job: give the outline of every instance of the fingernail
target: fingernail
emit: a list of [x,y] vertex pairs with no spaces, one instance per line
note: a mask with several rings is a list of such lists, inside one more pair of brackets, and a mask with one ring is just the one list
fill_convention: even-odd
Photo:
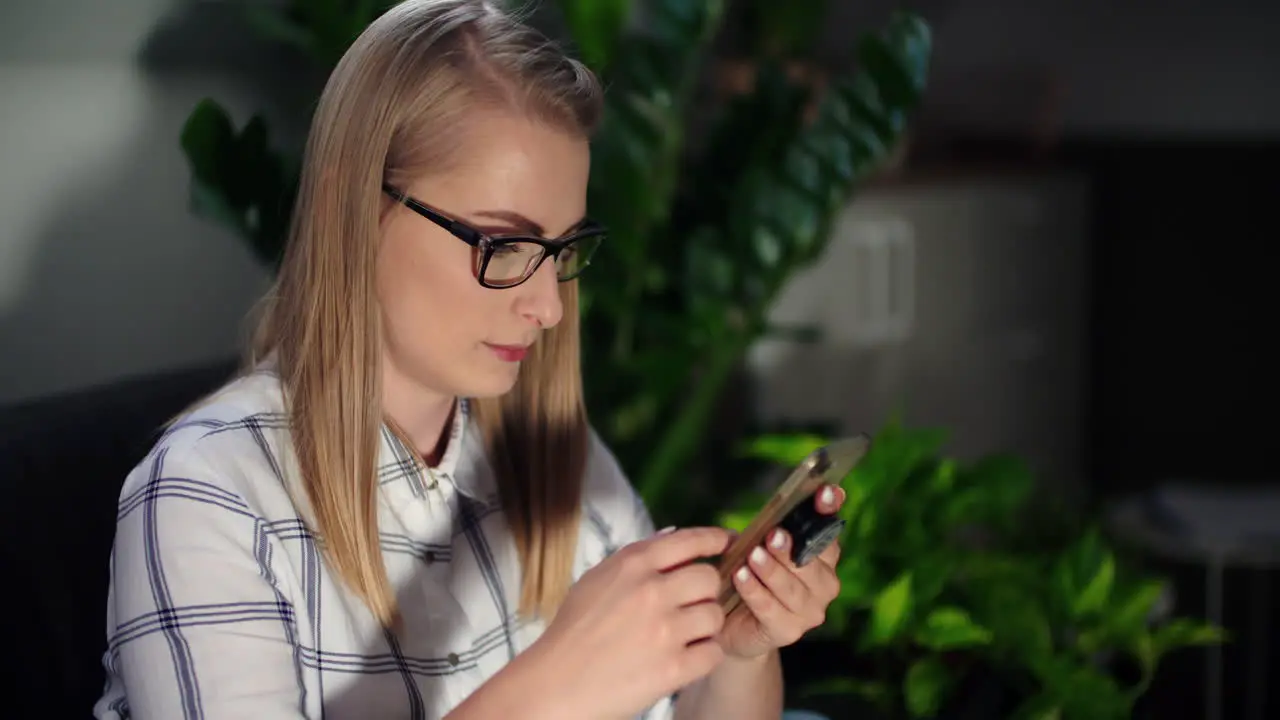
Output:
[[668,526],[662,529],[657,532],[658,535],[664,535],[672,532],[676,530],[676,526]]
[[746,582],[750,576],[750,572],[746,566],[742,566],[744,567],[739,568],[735,574],[736,578],[739,582]]
[[780,529],[776,529],[773,533],[770,543],[773,548],[779,550],[783,548],[786,542],[786,537],[784,531]]
[[825,485],[820,494],[820,503],[826,506],[832,506],[835,502],[835,494],[832,485]]
[[751,551],[750,560],[757,565],[763,564],[767,558],[767,553],[762,547],[758,546]]

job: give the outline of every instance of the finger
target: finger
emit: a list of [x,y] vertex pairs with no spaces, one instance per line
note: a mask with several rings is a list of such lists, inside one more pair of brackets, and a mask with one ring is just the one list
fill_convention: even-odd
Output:
[[771,640],[787,644],[795,639],[788,636],[790,632],[798,636],[798,630],[788,631],[789,620],[795,617],[759,579],[759,578],[745,566],[734,573],[733,581],[745,607],[750,611],[768,635]]
[[819,555],[816,562],[811,561],[803,567],[797,567],[791,557],[791,549],[792,539],[786,531],[780,528],[774,530],[769,537],[769,550],[778,563],[793,573],[809,590],[812,597],[827,599],[833,598],[839,592],[839,581],[834,569],[838,561],[840,548],[838,542],[834,542]]
[[[794,567],[788,559],[781,561],[772,554],[773,549],[766,551],[763,547],[759,546],[752,550],[748,560],[751,570],[760,581],[778,600],[785,608],[794,613],[803,612],[809,599],[809,589],[794,571]],[[772,539],[777,540],[776,532]]]
[[838,540],[830,544],[818,557],[817,560],[828,567],[833,568],[837,567],[841,552],[841,548]]
[[824,606],[820,615],[817,620],[818,625],[825,621],[826,607],[838,597],[841,589],[841,582],[834,566],[821,561],[821,563],[815,563],[813,569],[814,577],[807,584],[811,589],[811,593],[817,598],[823,602]]
[[788,569],[794,572],[801,570],[794,563],[791,557],[791,549],[792,541],[789,533],[781,528],[775,528],[767,537],[769,551],[778,562]]
[[836,512],[843,503],[846,496],[843,490],[833,485],[828,484],[823,486],[815,495],[815,504],[819,513],[828,515]]
[[[840,581],[833,563],[829,563],[823,560],[823,556],[819,556],[819,561],[810,563],[800,570],[798,575],[809,591],[811,600],[822,606],[822,616],[825,616],[825,607],[838,596],[840,589]],[[814,610],[812,606],[806,610]]]
[[668,694],[689,685],[711,673],[724,660],[724,652],[719,643],[712,640],[701,640],[688,645],[684,652],[678,655],[672,673],[672,684],[666,689]]
[[673,626],[675,639],[681,644],[687,644],[714,637],[719,633],[724,624],[725,616],[723,611],[715,602],[702,602],[679,609],[678,614]]
[[664,586],[663,590],[678,607],[716,599],[719,593],[720,577],[718,570],[709,563],[691,563],[666,573],[658,579]]
[[728,546],[730,535],[725,529],[716,527],[696,527],[676,530],[652,537],[648,541],[647,553],[655,568],[664,571],[696,559],[719,556]]

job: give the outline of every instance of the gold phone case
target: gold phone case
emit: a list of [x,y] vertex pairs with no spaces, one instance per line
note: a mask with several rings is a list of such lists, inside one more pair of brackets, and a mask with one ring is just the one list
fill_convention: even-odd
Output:
[[838,485],[863,457],[870,446],[870,438],[863,433],[855,436],[837,440],[815,450],[796,467],[752,521],[735,539],[721,557],[718,567],[720,578],[719,604],[727,615],[737,608],[741,600],[732,579],[733,573],[744,565],[751,550],[762,544],[769,533],[802,502],[809,501],[823,484]]

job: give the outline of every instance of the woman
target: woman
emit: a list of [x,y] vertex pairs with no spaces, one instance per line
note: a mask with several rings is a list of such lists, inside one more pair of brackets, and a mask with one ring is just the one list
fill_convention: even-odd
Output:
[[[600,114],[600,91],[592,75],[529,29],[477,0],[411,0],[392,9],[364,32],[335,69],[314,115],[289,248],[263,317],[250,370],[175,422],[123,486],[112,564],[107,688],[95,711],[99,718],[557,718],[778,718],[782,702],[777,648],[818,624],[836,591],[835,550],[800,571],[789,563],[784,536],[736,575],[747,608],[726,620],[714,601],[718,578],[708,565],[689,561],[720,554],[729,539],[724,529],[696,528],[653,534],[648,516],[615,462],[586,424],[580,392],[575,278],[604,232],[584,217],[590,134]],[[832,513],[842,496],[828,489],[819,509]]]

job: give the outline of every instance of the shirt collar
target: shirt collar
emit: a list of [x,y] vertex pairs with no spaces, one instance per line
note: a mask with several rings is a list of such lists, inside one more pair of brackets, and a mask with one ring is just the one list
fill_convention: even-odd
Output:
[[[497,488],[488,467],[482,434],[471,424],[471,411],[469,399],[459,398],[449,431],[450,435],[445,452],[439,463],[430,469],[437,481],[450,483],[461,493],[483,504],[495,504],[498,500]],[[431,479],[418,460],[418,455],[402,442],[385,421],[381,424],[377,468],[379,485],[384,491],[407,492],[413,497],[421,499],[426,495]],[[273,350],[258,363],[257,369],[278,376],[278,356]]]
[[418,454],[408,447],[386,423],[382,423],[378,468],[379,484],[385,490],[407,490],[419,498],[426,496],[432,481],[451,483],[460,493],[483,503],[493,502],[495,495],[492,480],[484,469],[483,437],[471,423],[470,405],[466,399],[459,399],[454,413],[444,454],[439,462],[428,470],[422,466]]

